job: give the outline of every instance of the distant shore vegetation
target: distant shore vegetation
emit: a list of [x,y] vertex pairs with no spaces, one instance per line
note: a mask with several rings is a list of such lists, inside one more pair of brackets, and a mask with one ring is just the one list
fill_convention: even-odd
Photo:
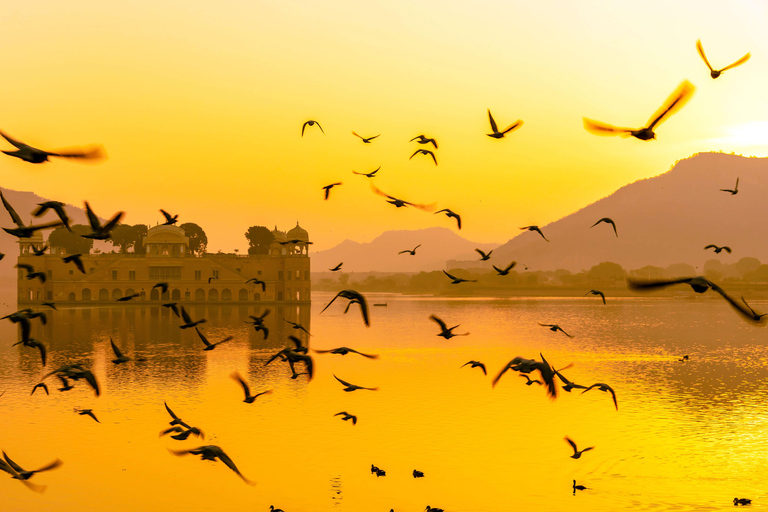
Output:
[[[486,269],[466,269],[462,268],[446,269],[451,275],[478,282],[466,282],[454,285],[442,270],[414,273],[360,272],[313,272],[312,288],[316,291],[336,291],[347,288],[362,292],[371,292],[417,294],[430,294],[444,296],[492,296],[545,295],[579,296],[594,288],[613,295],[635,296],[639,293],[627,290],[626,279],[665,279],[703,275],[733,293],[744,291],[758,291],[768,295],[768,265],[753,257],[745,257],[732,264],[724,264],[716,259],[707,260],[702,269],[683,263],[662,267],[648,265],[638,269],[626,270],[616,262],[602,262],[583,272],[574,273],[564,269],[549,271],[537,270],[518,264],[507,275],[501,276],[490,266]],[[690,287],[673,286],[653,293],[653,295],[692,295]]]

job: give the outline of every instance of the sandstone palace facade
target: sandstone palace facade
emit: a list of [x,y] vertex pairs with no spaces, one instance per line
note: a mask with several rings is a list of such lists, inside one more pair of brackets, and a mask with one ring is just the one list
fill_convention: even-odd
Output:
[[[150,228],[144,240],[142,254],[124,253],[83,254],[81,258],[86,273],[81,273],[73,263],[66,263],[61,259],[68,254],[59,248],[50,248],[41,256],[35,255],[33,248],[39,249],[46,244],[41,234],[19,240],[20,252],[18,263],[33,266],[36,272],[44,272],[46,279],[44,284],[40,279],[26,279],[27,270],[18,270],[18,301],[20,305],[47,302],[74,304],[107,304],[136,293],[141,295],[130,302],[145,303],[174,301],[204,303],[310,303],[310,261],[308,250],[309,234],[297,224],[288,234],[274,229],[275,240],[266,255],[208,254],[196,256],[189,251],[189,240],[182,228],[169,225],[161,225]],[[159,282],[169,283],[168,291],[161,296],[159,288],[152,287]],[[263,291],[261,284],[246,283],[252,277],[267,283]]]

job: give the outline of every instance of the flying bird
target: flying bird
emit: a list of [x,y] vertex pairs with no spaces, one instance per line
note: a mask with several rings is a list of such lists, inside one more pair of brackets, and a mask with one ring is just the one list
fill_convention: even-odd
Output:
[[309,120],[305,122],[304,122],[302,126],[302,130],[301,133],[302,137],[303,137],[305,129],[307,126],[311,127],[315,125],[320,129],[324,135],[324,131],[321,126],[320,123],[314,120]]
[[627,282],[630,289],[641,291],[650,290],[657,288],[661,288],[677,284],[687,284],[691,286],[695,293],[703,293],[709,289],[711,289],[719,294],[745,319],[760,325],[764,324],[762,317],[758,318],[751,309],[746,307],[732,298],[719,286],[703,276],[697,276],[695,277],[682,278],[667,280],[640,280],[628,278]]
[[334,414],[334,416],[338,416],[342,415],[344,417],[340,418],[345,421],[352,420],[353,425],[356,425],[357,420],[357,416],[349,414],[348,412],[344,411]]
[[485,135],[497,139],[501,139],[508,133],[522,126],[524,121],[518,120],[504,130],[500,132],[494,119],[491,113],[490,109],[487,110],[491,128],[493,133]]
[[503,276],[504,276],[508,275],[511,270],[516,266],[517,262],[513,260],[513,262],[503,269],[499,268],[492,264],[492,268],[496,271],[498,275]]
[[166,211],[162,209],[158,210],[162,213],[165,218],[165,222],[161,225],[172,225],[177,223],[178,215],[178,214],[172,216]]
[[293,329],[298,330],[300,330],[306,333],[310,336],[312,335],[309,332],[304,326],[299,323],[293,322],[284,318],[285,321],[291,325]]
[[460,215],[457,214],[451,210],[446,208],[435,212],[435,214],[437,214],[445,212],[446,216],[450,218],[452,217],[456,219],[459,231],[461,228],[461,219]]
[[220,279],[219,278],[218,276],[212,276],[208,278],[208,284],[210,284],[212,280],[216,279]]
[[377,172],[380,170],[381,166],[380,165],[377,169],[369,173],[362,173],[354,171],[351,171],[355,174],[365,176],[369,178],[374,178]]
[[433,138],[429,138],[422,134],[411,139],[410,142],[415,141],[420,144],[429,144],[429,143],[433,144],[434,148],[438,150],[438,145],[435,139]]
[[347,392],[351,392],[357,390],[378,390],[378,388],[369,388],[355,385],[343,380],[339,378],[334,374],[334,376],[339,382],[345,386],[344,391]]
[[537,384],[542,385],[541,381],[537,379],[531,379],[527,374],[523,374],[519,376],[526,379],[526,384],[527,386],[531,386],[533,384]]
[[33,348],[37,348],[39,351],[41,356],[42,366],[46,366],[47,352],[45,346],[39,341],[33,338],[27,338],[20,341],[11,346],[16,346],[20,344],[26,347]]
[[120,302],[124,302],[132,300],[132,299],[140,297],[142,295],[139,293],[134,293],[118,298],[117,301]]
[[18,214],[8,202],[0,190],[0,199],[17,227],[15,228],[1,228],[6,232],[18,238],[29,238],[38,230],[56,227],[63,225],[60,221],[56,222],[52,222],[36,225],[25,225]]
[[416,246],[411,250],[404,250],[399,252],[398,255],[401,254],[408,253],[413,256],[416,254],[416,250],[423,244],[419,244]]
[[732,253],[732,249],[728,246],[717,246],[713,244],[712,244],[705,246],[704,250],[707,250],[711,248],[715,250],[713,251],[717,254],[724,250],[728,253]]
[[538,232],[545,241],[549,242],[549,240],[545,237],[543,233],[539,227],[535,225],[531,225],[531,226],[522,227],[518,228],[521,230],[525,230]]
[[195,329],[202,342],[205,344],[205,348],[203,350],[209,351],[214,349],[218,345],[227,341],[233,340],[233,336],[229,336],[220,341],[214,343],[210,343],[207,338],[207,337],[202,334],[196,326]]
[[572,448],[574,452],[571,458],[575,459],[579,459],[582,455],[582,454],[595,448],[594,446],[586,448],[582,450],[578,450],[576,443],[566,436],[564,438],[569,444]]
[[436,166],[437,164],[436,157],[434,153],[430,150],[422,149],[418,149],[410,156],[409,160],[411,159],[418,154],[421,154],[427,156],[431,156]]
[[606,304],[605,296],[604,293],[598,290],[591,290],[588,292],[583,296],[591,295],[589,294],[596,296],[600,296],[604,305]]
[[442,331],[436,335],[443,337],[447,340],[455,336],[465,336],[470,334],[469,332],[460,334],[454,334],[452,331],[461,325],[459,324],[452,327],[448,328],[446,323],[438,317],[434,315],[430,315],[429,318],[430,319],[438,324],[441,330]]
[[737,177],[736,183],[734,189],[720,189],[720,191],[722,191],[730,193],[731,195],[735,195],[739,192],[738,191],[739,178]]
[[586,388],[582,393],[583,394],[592,389],[596,388],[604,392],[608,392],[611,394],[616,410],[618,410],[617,400],[615,392],[609,385],[602,383],[596,383]]
[[47,244],[40,247],[38,247],[32,246],[32,250],[34,254],[34,256],[44,256],[49,247]]
[[83,255],[79,254],[75,254],[63,257],[62,259],[64,263],[74,263],[77,268],[80,272],[84,274],[86,273],[84,267],[81,257]]
[[180,315],[177,303],[165,303],[167,304],[162,304],[163,307],[171,309],[176,316],[180,318]]
[[98,218],[91,209],[87,201],[85,202],[86,212],[92,232],[81,236],[97,240],[105,240],[111,237],[110,232],[117,224],[124,214],[122,211],[116,214],[106,223],[102,227],[102,225]]
[[382,134],[379,134],[375,136],[365,138],[353,131],[352,130],[352,134],[362,139],[363,143],[369,144],[374,139],[380,136]]
[[3,450],[3,456],[8,465],[11,467],[16,474],[12,478],[23,480],[27,480],[37,473],[54,469],[61,466],[62,462],[58,459],[47,465],[36,470],[30,471],[25,470],[13,461],[10,458]]
[[56,307],[55,303],[51,302],[42,302],[41,305],[44,306],[50,307],[52,309],[56,311],[58,311],[57,307]]
[[262,289],[262,292],[265,292],[266,288],[266,283],[263,281],[256,278],[251,278],[246,281],[246,284],[250,283],[254,283],[256,286],[261,285]]
[[256,399],[258,397],[265,394],[272,394],[272,389],[253,395],[252,396],[249,385],[247,383],[238,372],[234,372],[229,376],[236,381],[242,386],[245,396],[243,402],[248,403],[253,403]]
[[57,157],[87,159],[100,159],[104,157],[103,147],[96,145],[81,149],[67,149],[54,152],[47,151],[33,147],[12,138],[0,130],[0,135],[8,141],[12,145],[16,147],[17,151],[1,151],[6,154],[34,164],[38,164],[48,161],[51,156]]
[[169,284],[166,282],[158,282],[150,289],[153,290],[158,287],[160,290],[160,294],[162,295],[167,293],[168,292]]
[[312,349],[317,353],[327,353],[341,355],[346,355],[350,353],[354,353],[360,355],[364,357],[374,359],[376,359],[380,356],[373,354],[366,354],[350,348],[348,347],[339,347],[332,349],[326,350],[322,350]]
[[100,423],[100,422],[95,415],[92,410],[93,409],[80,409],[76,408],[75,407],[74,412],[82,416],[83,415],[87,415],[93,418],[96,422]]
[[328,269],[333,272],[341,270],[341,268],[343,264],[343,261],[333,268]]
[[493,251],[494,250],[492,250],[487,253],[486,253],[481,250],[476,248],[475,251],[479,253],[481,256],[480,262],[481,261],[486,261],[491,258],[490,257],[490,256]]
[[194,327],[198,325],[207,321],[206,319],[202,319],[195,321],[193,321],[182,305],[181,310],[181,318],[185,323],[179,327],[183,329]]
[[119,364],[131,361],[132,359],[122,354],[120,350],[111,338],[110,339],[111,347],[116,357],[117,358],[111,361],[115,364]]
[[218,446],[214,445],[208,445],[186,450],[169,450],[173,455],[182,456],[187,454],[200,455],[203,460],[215,461],[217,458],[233,471],[246,483],[250,485],[255,485],[255,483],[245,478],[228,455]]
[[341,185],[344,183],[340,182],[336,182],[326,186],[322,187],[324,190],[324,200],[328,200],[330,192],[331,189],[335,186]]
[[71,231],[70,220],[64,208],[64,203],[57,201],[46,201],[38,204],[38,207],[31,212],[34,217],[41,217],[47,210],[52,209],[56,214],[67,229]]
[[337,298],[341,297],[355,302],[359,304],[365,325],[370,326],[367,302],[363,295],[353,290],[342,290],[324,307],[320,314],[328,308]]
[[396,198],[385,193],[376,187],[371,182],[371,187],[373,191],[377,194],[387,198],[387,202],[399,208],[401,207],[412,206],[419,209],[426,211],[433,211],[435,207],[435,203],[429,204],[421,204],[413,203]]
[[751,57],[751,53],[748,53],[733,63],[719,70],[715,70],[710,64],[704,52],[703,47],[700,40],[697,40],[696,47],[699,54],[709,69],[711,78],[715,79],[719,77],[723,72],[727,70],[738,66],[746,62]]
[[100,396],[100,387],[93,373],[82,365],[78,363],[74,364],[64,365],[44,375],[41,380],[43,380],[52,375],[56,375],[62,382],[64,386],[60,391],[65,391],[73,388],[68,384],[67,379],[78,381],[83,378],[94,391],[96,396]]
[[473,368],[478,367],[483,371],[484,375],[487,375],[486,367],[485,366],[482,362],[472,360],[463,364],[461,367],[463,367],[467,365],[472,365],[469,367]]
[[46,275],[44,271],[35,272],[33,266],[28,264],[19,263],[14,267],[25,270],[27,272],[26,279],[30,280],[38,278],[43,285],[46,281]]
[[554,332],[560,331],[561,332],[570,338],[574,337],[563,330],[559,325],[555,324],[547,324],[539,323],[540,326],[543,326]]
[[[189,436],[190,434],[194,434],[204,439],[205,437],[204,433],[200,429],[191,426],[185,422],[172,411],[165,401],[164,403],[165,408],[172,418],[172,421],[169,422],[169,425],[177,425],[189,431],[183,438],[182,440]],[[166,431],[160,433],[163,435],[166,433],[170,433],[174,429],[169,429]],[[179,437],[173,436],[176,439],[180,439]]]
[[525,374],[530,373],[535,370],[539,372],[546,386],[548,395],[553,399],[557,397],[557,389],[554,380],[555,373],[553,368],[549,364],[541,353],[542,362],[531,359],[527,359],[517,356],[507,363],[494,378],[492,382],[492,387],[494,387],[502,376],[509,370],[517,371]]
[[459,284],[463,282],[477,282],[477,280],[469,280],[462,278],[456,277],[443,270],[443,273],[451,279],[452,279],[452,283],[450,284]]
[[589,490],[590,489],[582,485],[578,485],[576,484],[576,480],[573,480],[573,493],[575,494],[577,490],[581,491],[585,490]]
[[611,218],[606,217],[600,219],[590,227],[594,227],[599,224],[603,222],[610,224],[613,228],[616,237],[618,237],[617,231],[615,223]]
[[33,388],[31,393],[30,396],[33,395],[38,388],[42,388],[45,391],[46,395],[49,395],[49,391],[47,386],[45,383],[41,382],[41,383],[36,384]]
[[653,129],[662,122],[669,116],[681,108],[691,97],[695,89],[693,85],[686,80],[674,91],[662,106],[649,120],[646,127],[636,129],[617,127],[585,118],[583,118],[584,126],[587,131],[597,135],[619,135],[623,137],[627,137],[631,136],[644,141],[657,139]]

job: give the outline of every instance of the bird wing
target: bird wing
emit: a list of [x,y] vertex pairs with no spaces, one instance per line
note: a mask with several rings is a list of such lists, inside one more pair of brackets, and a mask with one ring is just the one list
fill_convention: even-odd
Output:
[[339,292],[323,309],[320,313],[321,314],[339,297],[341,292]]
[[123,357],[123,355],[120,350],[111,338],[110,337],[110,341],[113,351],[118,359]]
[[618,127],[597,121],[586,118],[583,119],[584,128],[592,134],[604,136],[617,135],[626,135],[633,131],[631,128]]
[[[295,344],[297,350],[300,349],[304,348],[302,343],[300,339],[292,335],[287,337]],[[293,322],[287,321],[291,324]]]
[[687,80],[682,82],[674,92],[669,96],[664,104],[654,114],[649,120],[647,128],[652,129],[657,125],[664,121],[667,117],[675,112],[685,105],[695,91],[695,87]]
[[477,365],[478,366],[481,368],[485,376],[486,374],[487,376],[487,371],[485,365],[482,363],[478,362]]
[[195,329],[200,338],[204,344],[208,347],[212,346],[211,344],[205,336],[201,333],[197,327],[195,327]]
[[162,213],[165,218],[167,222],[171,222],[173,219],[171,215],[169,213],[162,209],[158,210]]
[[3,450],[3,456],[5,460],[12,469],[18,473],[20,473],[24,472],[24,469],[22,468],[8,457],[6,453]]
[[249,480],[243,476],[234,463],[229,457],[229,456],[222,451],[221,450],[217,457],[228,467],[232,470],[245,482],[250,485],[255,485],[255,483]]
[[189,315],[186,311],[184,307],[182,305],[181,310],[181,316],[184,322],[187,323],[192,323],[191,317]]
[[352,134],[364,140],[366,140],[363,137],[356,133],[357,132],[352,131]]
[[14,223],[19,227],[23,227],[25,226],[19,216],[13,208],[7,201],[0,191],[0,198],[3,204],[10,215]]
[[308,124],[308,121],[303,123],[301,131],[301,136],[303,137],[305,129]]
[[574,453],[578,453],[578,449],[576,443],[566,436],[565,438],[564,436],[564,440],[567,441],[574,451]]
[[367,358],[377,359],[380,356],[373,354],[375,355],[370,354],[366,354],[350,348],[348,348],[349,351],[360,355]]
[[444,274],[450,278],[454,280],[458,279],[447,272],[443,270]]
[[498,133],[498,130],[497,125],[489,109],[487,109],[487,111],[490,123],[491,128],[494,133]]
[[356,386],[352,384],[339,378],[334,374],[334,376],[336,379],[338,381],[344,385],[345,386],[350,387],[354,387]]
[[87,201],[85,201],[86,212],[89,222],[90,227],[94,231],[101,229],[101,224],[97,217],[92,210],[89,205]]
[[743,304],[735,300],[727,294],[724,290],[714,283],[709,283],[712,290],[720,294],[736,311],[739,314],[746,320],[762,325],[765,323],[761,318],[757,318],[753,311],[749,308],[745,308]]
[[710,70],[710,71],[714,71],[707,58],[704,52],[703,47],[700,40],[697,40],[696,47],[699,54],[707,66]]
[[426,150],[425,154],[429,154],[432,158],[436,166],[437,165],[438,165],[435,154],[431,151]]
[[95,392],[96,396],[100,396],[100,389],[97,381],[94,375],[90,370],[85,370],[82,375]]
[[512,367],[514,363],[513,364],[514,358],[513,360],[507,363],[494,378],[492,381],[492,387],[496,387],[495,386],[504,373]]
[[718,71],[722,72],[740,65],[746,62],[751,57],[751,53],[747,53],[747,54],[743,56],[743,57],[731,64],[725,67]]
[[442,330],[446,330],[447,326],[445,322],[436,316],[434,315],[430,315],[429,318],[438,324]]
[[505,269],[505,272],[508,272],[516,266],[517,262],[515,261],[512,262],[512,263],[508,265]]
[[112,219],[111,219],[102,227],[102,231],[107,232],[108,232],[113,228],[114,228],[124,214],[125,213],[121,211],[114,215]]
[[18,149],[31,148],[28,145],[16,140],[12,138],[4,132],[0,131],[0,135],[7,140],[7,141]]
[[514,130],[519,128],[524,124],[522,120],[517,120],[516,122],[511,125],[502,132],[502,134],[506,134]]
[[55,152],[45,152],[50,156],[69,158],[98,159],[103,158],[105,155],[103,147],[99,145],[96,145],[85,148],[77,148],[56,150]]
[[732,252],[731,248],[727,246],[723,246],[722,249],[723,250],[725,250],[728,254],[732,253]]
[[242,378],[238,372],[234,372],[229,376],[232,378],[238,382],[239,382],[243,389],[245,393],[246,398],[250,396],[250,389],[246,381]]
[[694,278],[682,278],[670,280],[639,280],[628,278],[627,279],[628,288],[636,290],[659,288],[682,283],[688,283]]

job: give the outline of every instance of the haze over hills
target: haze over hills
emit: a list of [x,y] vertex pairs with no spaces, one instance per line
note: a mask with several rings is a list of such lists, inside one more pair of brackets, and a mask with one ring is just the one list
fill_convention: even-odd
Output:
[[[390,272],[416,272],[443,269],[448,259],[478,259],[479,255],[474,250],[478,248],[487,252],[500,244],[478,243],[466,240],[446,227],[433,227],[428,229],[387,231],[368,243],[360,243],[348,240],[330,249],[311,254],[313,272],[322,272],[344,261],[343,272],[364,272],[371,271]],[[423,244],[416,251],[415,255],[397,253],[404,250],[411,250],[419,244]]]
[[[768,158],[754,158],[718,153],[702,153],[680,161],[666,173],[626,185],[612,194],[561,219],[541,228],[549,243],[533,232],[523,232],[497,249],[492,258],[504,261],[513,260],[526,264],[532,270],[553,270],[561,268],[574,272],[586,270],[603,261],[617,262],[627,269],[635,269],[650,265],[663,267],[676,263],[687,263],[701,270],[704,261],[717,257],[724,263],[734,263],[747,255],[768,261],[768,242],[762,222],[768,212]],[[733,253],[704,251],[704,247],[710,244],[731,246]],[[602,217],[611,217],[617,225],[618,239],[609,224],[603,223],[589,228]],[[739,177],[738,194],[732,195],[719,189],[733,189]]]

